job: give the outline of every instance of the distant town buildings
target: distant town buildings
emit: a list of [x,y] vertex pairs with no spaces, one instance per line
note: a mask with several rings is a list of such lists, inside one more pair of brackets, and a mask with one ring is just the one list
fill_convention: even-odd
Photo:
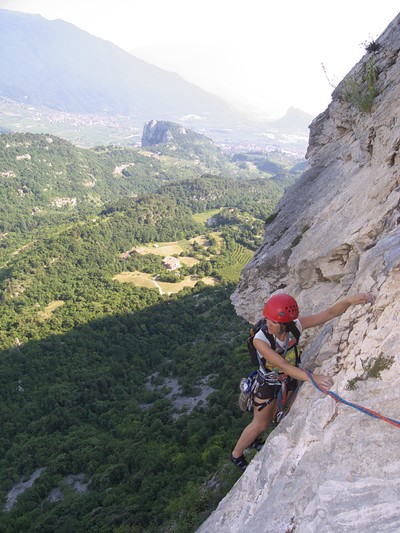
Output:
[[162,262],[165,267],[169,270],[175,270],[180,268],[181,266],[179,259],[172,256],[168,256],[164,258]]

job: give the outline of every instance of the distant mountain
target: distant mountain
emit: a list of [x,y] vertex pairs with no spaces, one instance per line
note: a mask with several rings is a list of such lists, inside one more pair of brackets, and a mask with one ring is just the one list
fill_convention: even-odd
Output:
[[[228,151],[252,148],[271,150],[284,150],[302,157],[306,150],[308,138],[308,122],[302,129],[297,126],[298,117],[286,116],[287,120],[277,121],[271,126],[263,119],[251,118],[231,107],[220,98],[186,81],[178,74],[164,70],[135,57],[109,42],[94,36],[62,20],[49,21],[40,16],[9,11],[0,9],[0,131],[10,131],[52,134],[66,139],[79,146],[85,147],[109,144],[127,145],[139,143],[142,126],[151,120],[175,122],[210,137]],[[296,120],[295,128],[290,122],[291,118]]]
[[49,21],[40,16],[0,10],[0,95],[20,103],[49,107],[56,110],[77,113],[107,113],[111,115],[141,115],[150,119],[155,116],[162,118],[181,116],[187,114],[231,114],[229,106],[222,100],[185,81],[178,75],[161,69],[138,59],[109,42],[95,37],[62,20]]
[[293,108],[289,108],[284,117],[277,120],[269,123],[269,127],[274,128],[279,131],[296,132],[304,133],[308,128],[314,117],[314,116],[298,109]]
[[[210,138],[204,135],[200,134],[173,122],[152,120],[144,125],[141,143],[143,147],[155,147],[164,154],[170,155],[176,157],[182,157],[199,158],[211,167],[215,167],[221,164],[225,157],[221,151]],[[228,159],[226,159],[225,164],[227,163]]]

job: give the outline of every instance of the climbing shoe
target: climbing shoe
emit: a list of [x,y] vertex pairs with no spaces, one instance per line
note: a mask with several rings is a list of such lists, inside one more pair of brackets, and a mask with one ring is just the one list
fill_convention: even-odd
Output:
[[258,450],[256,451],[260,451],[262,448],[264,444],[264,442],[261,438],[257,438],[250,444],[249,448],[252,448]]
[[236,458],[232,455],[232,453],[231,451],[230,458],[231,462],[236,466],[243,472],[245,471],[248,465],[248,464],[243,454],[240,457]]

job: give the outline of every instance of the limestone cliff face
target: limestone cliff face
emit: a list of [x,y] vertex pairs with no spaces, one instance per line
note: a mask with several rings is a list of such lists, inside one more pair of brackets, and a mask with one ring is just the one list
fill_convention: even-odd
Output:
[[143,147],[147,146],[151,146],[159,144],[166,144],[173,141],[176,135],[177,137],[188,134],[187,133],[186,129],[171,122],[152,120],[144,125],[141,143]]
[[[303,313],[316,312],[348,293],[371,291],[376,297],[375,304],[352,308],[340,318],[311,331],[305,339],[304,366],[331,374],[335,381],[332,390],[348,401],[364,406],[396,420],[400,420],[400,297],[400,14],[378,39],[378,50],[366,54],[334,92],[331,104],[311,125],[308,153],[310,168],[287,193],[276,210],[276,216],[266,227],[265,242],[242,274],[240,284],[231,298],[238,314],[252,322],[259,317],[264,303],[271,293],[281,289],[296,297]],[[400,531],[400,429],[325,396],[308,383],[304,383],[289,414],[273,432],[264,447],[217,509],[199,529],[199,533],[231,533],[247,531],[273,533],[340,533],[353,531],[368,533]],[[361,91],[369,84],[364,75],[372,65],[378,75],[373,85],[378,89],[370,112],[363,112],[350,100],[351,89]]]

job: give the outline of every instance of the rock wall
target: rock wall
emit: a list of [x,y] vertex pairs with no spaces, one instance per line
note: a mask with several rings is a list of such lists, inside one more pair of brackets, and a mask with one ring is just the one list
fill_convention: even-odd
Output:
[[[302,313],[316,312],[348,293],[371,291],[376,297],[375,304],[351,308],[344,315],[325,325],[306,332],[303,366],[333,375],[335,382],[332,390],[344,399],[400,421],[399,389],[400,385],[400,87],[400,14],[375,43],[377,50],[368,52],[334,91],[331,104],[310,126],[310,140],[307,155],[311,167],[286,194],[276,210],[276,217],[267,224],[264,243],[242,274],[240,284],[231,299],[238,313],[251,322],[259,317],[265,301],[271,293],[282,290],[296,296]],[[340,533],[353,531],[368,533],[400,531],[400,428],[365,414],[320,393],[310,383],[304,383],[289,414],[273,432],[264,447],[208,520],[198,529],[199,533],[233,533],[247,531],[273,533]],[[370,111],[361,111],[350,97],[365,95],[371,84],[367,72],[372,66],[378,77],[371,82],[377,93]]]
[[152,120],[144,125],[141,143],[143,147],[147,146],[151,146],[159,144],[166,144],[174,140],[175,136],[179,136],[186,135],[187,131],[183,127],[173,123],[164,121],[160,121]]

